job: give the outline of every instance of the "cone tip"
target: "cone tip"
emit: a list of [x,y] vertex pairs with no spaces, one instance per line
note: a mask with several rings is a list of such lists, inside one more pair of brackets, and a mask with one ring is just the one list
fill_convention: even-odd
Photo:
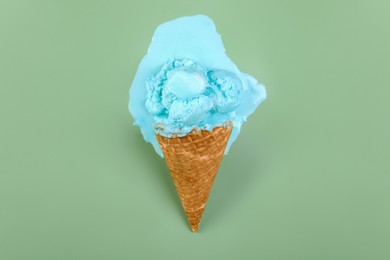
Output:
[[191,225],[190,228],[191,226],[191,230],[193,233],[197,233],[198,231],[198,225]]

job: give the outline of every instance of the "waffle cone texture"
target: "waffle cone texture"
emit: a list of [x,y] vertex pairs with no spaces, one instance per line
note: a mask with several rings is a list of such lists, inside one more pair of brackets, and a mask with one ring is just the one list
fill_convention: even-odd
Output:
[[182,137],[171,137],[169,138],[156,134],[157,139],[162,150],[166,162],[190,225],[192,231],[196,233],[215,178],[222,160],[226,146],[232,130],[233,125],[229,122],[223,126],[216,127],[211,131],[204,130],[196,131],[195,130]]

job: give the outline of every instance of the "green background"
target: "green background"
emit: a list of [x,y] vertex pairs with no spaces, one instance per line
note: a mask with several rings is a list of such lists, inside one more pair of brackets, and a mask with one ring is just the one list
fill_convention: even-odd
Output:
[[[311,259],[390,259],[390,124],[389,119],[390,77],[390,5],[389,1],[152,1],[0,1],[0,259],[95,259]],[[140,60],[146,52],[155,28],[159,24],[178,16],[206,13],[215,21],[229,55],[243,71],[253,75],[267,87],[268,98],[249,119],[242,129],[240,137],[222,163],[198,233],[191,233],[165,163],[143,139],[127,110],[128,90]]]

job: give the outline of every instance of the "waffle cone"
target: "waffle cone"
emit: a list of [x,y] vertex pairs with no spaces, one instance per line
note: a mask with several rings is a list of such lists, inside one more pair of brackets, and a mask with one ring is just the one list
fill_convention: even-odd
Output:
[[209,194],[223,157],[226,146],[232,130],[232,125],[230,122],[224,126],[217,127],[210,131],[203,130],[199,131],[193,131],[182,137],[174,137],[168,138],[157,134],[156,136],[165,158],[166,163],[169,169],[182,204],[186,214],[192,231],[196,232],[198,228]]

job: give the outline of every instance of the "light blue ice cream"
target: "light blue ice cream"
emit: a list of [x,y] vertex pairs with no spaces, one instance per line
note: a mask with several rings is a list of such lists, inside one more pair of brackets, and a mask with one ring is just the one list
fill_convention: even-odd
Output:
[[146,141],[151,143],[158,154],[163,157],[162,152],[156,138],[155,133],[168,137],[186,135],[194,129],[205,129],[211,131],[214,127],[224,125],[228,120],[232,121],[234,127],[226,148],[225,155],[229,150],[230,146],[236,139],[244,122],[247,118],[266,97],[265,88],[251,76],[240,71],[226,54],[221,38],[217,31],[213,22],[209,17],[202,15],[178,18],[160,25],[156,30],[146,55],[142,60],[139,66],[130,90],[129,110],[135,120],[135,125],[139,126]]

